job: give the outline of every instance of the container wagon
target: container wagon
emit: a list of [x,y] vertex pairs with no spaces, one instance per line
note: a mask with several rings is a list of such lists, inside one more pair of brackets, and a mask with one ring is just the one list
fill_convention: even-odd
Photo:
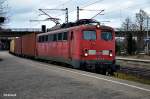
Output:
[[31,57],[31,58],[35,56],[36,54],[36,33],[33,33],[29,34],[22,36],[22,55],[26,57]]
[[14,54],[18,55],[19,56],[23,55],[22,54],[22,38],[20,37],[18,37],[14,39],[15,46],[14,49]]
[[10,45],[10,53],[14,53],[15,51],[15,40],[13,40],[15,39],[11,40]]

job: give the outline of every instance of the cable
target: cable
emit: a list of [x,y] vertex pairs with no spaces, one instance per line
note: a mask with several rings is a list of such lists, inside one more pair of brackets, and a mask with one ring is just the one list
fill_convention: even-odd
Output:
[[62,6],[68,3],[69,2],[74,1],[72,0],[67,0],[67,1],[55,7],[54,9],[59,7],[59,9],[61,5]]
[[[83,6],[81,6],[81,8],[89,7],[88,7],[97,3],[98,4],[100,2],[104,1],[104,0],[98,0],[86,5]],[[121,10],[125,8],[121,8],[121,6],[117,6],[117,8],[114,9],[113,10],[109,11],[107,13],[109,13],[109,14],[107,14],[107,17],[108,15],[110,16],[111,15],[116,13],[112,13],[113,12],[116,11],[116,9],[118,9],[121,8],[120,10],[120,14],[121,14]],[[64,6],[67,5],[67,4],[72,3],[73,0],[67,0],[66,2],[63,3],[63,4],[61,4],[55,7],[59,7],[60,8],[61,6]],[[126,10],[126,9],[130,9],[135,7],[137,8],[137,6],[140,6],[141,7],[142,6],[145,6],[141,4],[138,4],[128,7],[125,9]],[[76,3],[74,5],[81,4],[82,5],[82,3],[84,3],[84,0],[82,1],[80,0],[75,1]],[[63,14],[59,14],[56,17],[59,17],[65,14],[64,13]],[[75,9],[68,12],[68,13],[70,13],[75,11]],[[148,4],[148,2],[142,4]],[[91,1],[91,0],[88,0],[88,1]],[[110,14],[111,12],[112,14]],[[81,3],[81,2],[83,2]],[[87,2],[87,1],[86,2]]]
[[[60,9],[60,7],[65,5],[68,4],[68,3],[74,1],[72,0],[67,0],[67,1],[55,7],[54,9],[59,7]],[[94,2],[92,2],[92,3],[87,5],[81,8],[87,7],[94,4],[99,2],[104,0],[98,0]],[[55,17],[58,17],[64,15],[64,14],[65,13],[61,14]],[[67,12],[70,13],[76,10],[72,10],[72,11]],[[79,4],[82,4],[79,0],[77,1],[81,3]],[[89,1],[91,0],[87,0]],[[77,2],[76,0],[75,2]]]
[[[98,0],[94,2],[85,6],[81,7],[81,9],[82,9],[89,6],[96,4],[96,3],[104,1],[105,0]],[[69,11],[68,13],[74,12],[76,10],[71,10],[73,11]],[[57,15],[60,16],[65,15],[63,14],[59,14],[61,15]],[[91,0],[89,0],[89,1],[90,1]]]
[[97,1],[96,1],[88,5],[87,5],[80,8],[84,8],[95,4],[101,2],[105,0],[99,0]]
[[[121,13],[122,15],[121,10],[125,10],[129,9],[134,8],[134,7],[139,8],[138,6],[140,6],[141,8],[141,6],[145,7],[146,4],[147,6],[149,2],[143,2],[145,3],[140,4],[142,3],[138,4],[136,4],[136,5],[125,8],[123,6],[122,9],[120,5],[119,7],[118,5],[118,7],[112,10],[107,12],[108,13],[110,14],[107,14],[103,17],[107,16],[112,16],[117,15],[115,14],[119,12],[115,12],[117,11],[115,10],[121,8],[120,10],[119,14],[120,13],[120,16],[124,17],[121,15]],[[111,18],[113,17],[109,17]],[[113,12],[114,12],[114,13],[113,14]]]

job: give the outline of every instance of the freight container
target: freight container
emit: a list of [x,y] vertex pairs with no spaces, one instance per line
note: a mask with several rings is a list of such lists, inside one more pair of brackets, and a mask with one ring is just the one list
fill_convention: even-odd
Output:
[[14,44],[15,42],[14,50],[15,54],[20,56],[22,53],[22,45],[21,47],[22,43],[22,38],[20,37],[16,38],[15,37]]
[[36,49],[35,51],[36,47],[36,33],[32,33],[30,34],[29,34],[22,36],[22,54],[23,56],[34,57],[36,53]]
[[12,41],[11,39],[10,46],[10,52],[13,53],[14,53],[14,49],[15,45],[14,38]]

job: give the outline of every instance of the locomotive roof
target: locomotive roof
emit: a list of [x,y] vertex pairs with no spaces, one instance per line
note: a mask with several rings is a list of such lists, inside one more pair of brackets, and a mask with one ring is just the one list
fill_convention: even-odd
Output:
[[[105,30],[109,29],[110,30],[114,30],[112,28],[107,26],[102,25],[101,26],[99,22],[93,19],[82,19],[78,20],[76,22],[72,22],[64,23],[65,24],[55,26],[48,30],[51,30],[45,33],[44,34],[55,33],[58,32],[66,32],[72,29],[76,29],[83,28],[81,29],[86,28],[92,28],[90,29],[95,28],[99,25],[100,27],[98,28],[102,29],[106,29]],[[38,34],[40,35],[44,35],[42,34],[44,33]]]
[[[52,34],[55,33],[62,32],[66,32],[74,29],[75,30],[80,28],[85,29],[87,28],[94,29],[96,28],[96,25],[78,25],[80,26],[76,26],[67,28],[62,28],[55,30],[44,33],[37,34],[40,36],[41,35],[51,34],[52,32]],[[100,25],[100,27],[99,28],[103,30],[113,30],[113,28],[108,26]]]
[[109,26],[101,25],[100,28],[103,29],[108,29],[111,30],[109,29],[113,30],[113,28]]

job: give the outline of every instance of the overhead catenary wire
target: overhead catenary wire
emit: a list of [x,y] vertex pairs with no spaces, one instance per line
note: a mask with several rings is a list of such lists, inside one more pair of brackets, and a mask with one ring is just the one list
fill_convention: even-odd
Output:
[[[45,12],[42,10],[60,10],[65,11],[66,9],[56,9],[59,7],[60,8],[60,6],[62,6],[74,0],[67,0],[67,1],[61,4],[60,4],[54,8],[50,9],[47,8],[43,9],[38,9],[43,13],[39,15],[46,15],[50,18],[49,19],[51,18],[53,22],[56,22],[54,23],[59,24],[58,20],[61,20],[59,18],[55,18],[55,19]],[[46,19],[44,20],[30,20],[30,22],[43,21],[48,21]],[[66,21],[68,21],[67,18]]]
[[[101,11],[92,17],[91,19],[95,18],[96,16],[101,14],[104,10],[101,10]],[[104,14],[103,13],[103,15],[104,15]]]
[[[105,0],[96,0],[98,1],[94,1],[89,4],[88,4],[81,6],[81,9],[88,7],[101,2]],[[67,1],[55,7],[61,7],[69,4],[73,2],[75,0],[67,0]],[[127,7],[127,9],[130,9],[135,7],[135,5],[133,6]],[[73,12],[77,9],[74,9],[69,11],[67,12],[69,13]],[[111,9],[113,10],[106,12],[108,13],[109,12],[110,13],[115,11],[115,9]],[[60,14],[55,17],[59,17],[65,14],[65,13],[61,14]],[[78,2],[82,3],[84,1],[80,0],[75,1]],[[137,4],[136,7],[138,6],[142,6],[140,5],[145,6],[143,4]],[[122,6],[117,6],[117,8],[120,8]],[[75,6],[77,4],[76,2]],[[120,12],[122,15],[121,11]],[[121,9],[123,9],[122,7]],[[88,10],[90,10],[89,8]],[[91,0],[89,0],[89,1],[90,1]],[[147,5],[147,2],[146,3]],[[109,15],[110,15],[110,14],[109,13]],[[107,14],[107,16],[108,16],[108,15]]]
[[53,9],[59,8],[64,5],[68,4],[70,2],[74,0],[67,0],[67,1],[63,3],[58,5],[59,6],[54,7]]
[[55,25],[60,24],[58,20],[61,20],[59,18],[55,18],[51,17],[51,16],[41,9],[38,10],[40,11],[44,14],[48,16],[48,18],[46,18],[56,23],[57,24]]
[[[105,0],[99,0],[97,1],[96,1],[92,3],[85,6],[81,7],[81,9],[95,4],[101,2]],[[129,9],[132,8],[136,6],[136,7],[140,5],[141,7],[141,5],[144,6],[144,4],[148,4],[150,1],[148,2],[146,2],[142,4],[141,3],[133,6],[128,7],[125,9]],[[116,9],[109,11],[110,12],[116,11],[114,10]],[[119,8],[121,8],[121,6],[116,7]],[[123,7],[122,9],[124,9]]]
[[[83,8],[85,8],[89,6],[93,5],[100,2],[105,1],[103,0],[98,0],[96,1],[82,7],[81,5],[81,9],[84,10]],[[70,13],[76,11],[76,9],[74,10],[72,10],[67,13]],[[65,15],[63,14],[59,14],[61,15],[57,15],[60,16]],[[90,12],[90,9],[88,9],[89,10]],[[89,1],[90,1],[91,0],[89,0]],[[95,11],[96,11],[97,10],[95,10]],[[91,10],[91,11],[92,11],[92,10]],[[94,10],[93,10],[93,11],[94,11]]]
[[[135,6],[137,9],[141,9],[141,7],[145,7],[145,5],[147,5],[148,3],[150,3],[150,1],[147,2],[141,3],[140,4],[137,4],[133,6],[126,6],[126,8],[123,7],[121,5],[116,7],[115,7],[115,9],[113,9],[107,12],[107,13],[109,13],[109,16],[112,16],[112,14],[118,13],[118,12],[116,12],[116,9],[119,9],[120,11],[119,11],[120,14],[122,14],[122,11],[121,10],[124,10],[125,13],[125,10],[127,10],[127,9],[129,10],[129,9],[133,9]],[[115,12],[115,13],[112,13],[112,12]],[[112,14],[111,13],[112,13]],[[107,15],[108,15],[108,14]],[[121,15],[120,16],[121,16]]]
[[[58,20],[60,20],[59,18],[53,18],[48,13],[44,12],[50,10],[51,11],[51,10],[57,10],[57,11],[65,11],[66,13],[65,14],[67,15],[65,16],[65,22],[68,23],[68,8],[65,8],[65,9],[38,9],[43,12],[42,13],[44,13],[44,15],[47,15],[49,18],[48,19],[56,23],[56,26],[57,24],[60,24]],[[44,11],[44,10],[46,10]]]
[[98,10],[86,9],[78,9],[81,11],[100,11],[102,10]]
[[[59,7],[60,8],[60,6],[63,6],[69,3],[70,2],[75,0],[69,0],[63,3],[63,4],[61,4],[52,9],[51,10],[56,10],[57,7]],[[92,3],[85,6],[83,8],[95,4],[96,3],[104,0],[97,0],[98,1],[92,2]],[[43,12],[45,15],[47,15],[48,17],[52,17],[51,16]],[[73,12],[74,10],[70,11],[67,12],[70,13]],[[55,17],[61,16],[65,14],[62,14]],[[43,10],[48,10],[48,9],[43,9]],[[39,10],[41,10],[40,8]],[[61,9],[64,10],[64,9]],[[95,11],[93,10],[93,11]],[[90,0],[89,0],[90,1]],[[79,1],[78,1],[79,2]],[[50,9],[49,10],[50,10]],[[41,14],[42,15],[42,14]],[[53,21],[54,21],[54,20]],[[57,22],[58,23],[58,22]]]
[[101,2],[105,0],[98,0],[94,2],[85,6],[84,6],[80,8],[84,8],[95,4]]

